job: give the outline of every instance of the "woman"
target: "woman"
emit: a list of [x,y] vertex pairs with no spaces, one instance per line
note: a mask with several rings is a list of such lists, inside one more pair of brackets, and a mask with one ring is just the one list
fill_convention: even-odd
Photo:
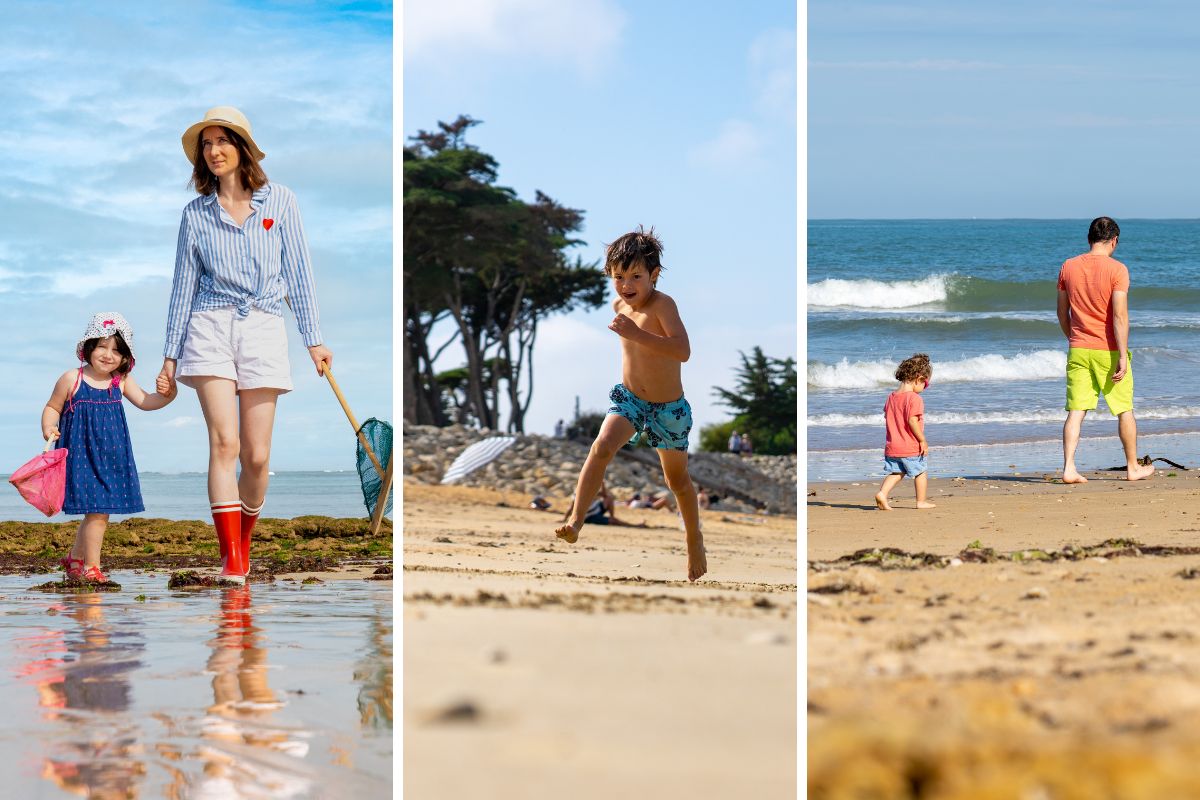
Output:
[[333,355],[322,343],[308,249],[294,194],[284,186],[270,183],[258,163],[266,156],[255,143],[249,121],[237,108],[223,106],[210,109],[202,120],[189,127],[182,136],[183,149],[193,166],[192,185],[200,195],[183,209],[159,383],[172,389],[175,380],[196,390],[208,431],[210,449],[208,493],[222,559],[222,578],[243,584],[248,573],[251,532],[263,506],[268,482],[271,439],[277,396],[292,389],[283,314],[284,303],[290,301],[303,340],[320,376]]

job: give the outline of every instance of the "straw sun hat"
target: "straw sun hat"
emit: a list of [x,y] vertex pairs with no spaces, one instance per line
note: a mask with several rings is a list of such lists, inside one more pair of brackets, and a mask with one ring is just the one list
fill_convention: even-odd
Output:
[[235,131],[244,139],[256,159],[261,161],[267,156],[258,147],[253,138],[251,124],[244,114],[233,106],[218,106],[208,110],[202,120],[190,126],[182,135],[182,147],[190,163],[194,163],[199,146],[199,135],[205,128],[216,125]]

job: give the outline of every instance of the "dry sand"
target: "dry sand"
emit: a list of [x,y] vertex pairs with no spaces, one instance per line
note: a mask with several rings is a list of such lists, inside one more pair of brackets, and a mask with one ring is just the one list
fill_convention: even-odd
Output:
[[413,797],[564,798],[794,798],[796,794],[796,520],[708,511],[701,514],[710,573],[694,585],[687,582],[684,537],[676,516],[666,511],[617,509],[620,516],[650,524],[649,528],[586,526],[576,546],[555,539],[554,529],[567,501],[552,497],[555,514],[525,509],[528,498],[476,489],[404,485],[404,789]]
[[[1038,475],[929,481],[934,510],[916,511],[909,480],[894,494],[892,513],[874,509],[875,484],[813,484],[808,487],[808,789],[810,798],[1189,798],[1200,792],[1200,533],[1200,475],[1163,469],[1153,480],[1128,484],[1116,473],[1089,473],[1090,483],[1071,488]],[[888,546],[920,557],[889,552],[833,563],[857,551]]]

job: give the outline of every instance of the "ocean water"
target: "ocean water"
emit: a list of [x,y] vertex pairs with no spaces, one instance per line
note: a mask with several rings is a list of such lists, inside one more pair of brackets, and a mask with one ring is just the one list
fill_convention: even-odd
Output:
[[[303,471],[287,472],[281,471],[272,475],[262,516],[274,518],[292,518],[308,515],[322,515],[334,517],[368,517],[357,471]],[[113,515],[111,520],[118,521],[132,516],[178,520],[196,519],[210,520],[206,473],[167,473],[144,472],[139,475],[146,512],[134,515]],[[0,495],[0,520],[63,522],[82,518],[60,514],[52,518],[46,517],[23,500],[15,488],[6,484]]]
[[[880,479],[884,434],[882,405],[897,384],[892,375],[898,363],[917,351],[930,354],[934,371],[932,384],[925,393],[931,476],[1061,470],[1061,429],[1064,418],[1066,341],[1056,319],[1056,277],[1063,261],[1086,250],[1087,220],[822,220],[808,222],[807,281],[807,436],[809,480]],[[1116,255],[1130,270],[1130,333],[1140,454],[1164,457],[1191,467],[1200,463],[1200,221],[1117,219],[1122,231]],[[1101,399],[1097,413],[1088,413],[1076,462],[1081,469],[1102,469],[1124,462],[1115,423]]]

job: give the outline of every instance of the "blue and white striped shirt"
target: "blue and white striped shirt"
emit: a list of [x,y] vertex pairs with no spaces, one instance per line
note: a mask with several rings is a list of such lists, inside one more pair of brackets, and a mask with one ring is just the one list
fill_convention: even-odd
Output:
[[176,262],[167,320],[164,357],[178,359],[181,355],[191,313],[234,306],[242,317],[248,316],[251,306],[282,317],[284,298],[289,297],[305,346],[322,344],[309,251],[294,194],[282,184],[270,183],[252,193],[250,215],[240,229],[213,194],[197,197],[184,208],[178,237]]

